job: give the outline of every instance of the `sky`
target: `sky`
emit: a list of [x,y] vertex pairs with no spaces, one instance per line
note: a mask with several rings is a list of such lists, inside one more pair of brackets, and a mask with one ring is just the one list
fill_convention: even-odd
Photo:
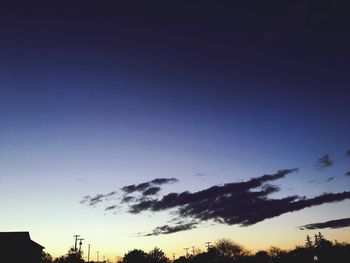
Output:
[[64,255],[74,243],[73,235],[79,234],[84,238],[83,249],[86,256],[87,244],[91,244],[92,258],[97,252],[113,260],[135,247],[148,251],[157,246],[169,254],[184,255],[184,247],[195,246],[205,250],[205,242],[227,237],[254,251],[272,246],[291,248],[304,242],[306,236],[320,231],[329,239],[349,242],[349,221],[338,220],[350,218],[350,144],[349,33],[348,7],[343,0],[326,4],[315,1],[296,1],[292,3],[247,1],[241,3],[226,1],[146,2],[92,1],[11,3],[5,0],[0,10],[0,231],[29,231],[33,240],[45,246],[45,251],[55,256]]

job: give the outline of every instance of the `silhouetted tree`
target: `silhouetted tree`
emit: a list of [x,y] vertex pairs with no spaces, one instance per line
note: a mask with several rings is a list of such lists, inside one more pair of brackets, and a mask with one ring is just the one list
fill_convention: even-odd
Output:
[[178,259],[174,260],[174,263],[187,263],[191,261],[187,258],[183,256],[179,257]]
[[287,252],[277,247],[271,247],[268,251],[270,256],[272,260],[272,262],[278,262],[282,261],[285,257],[287,253]]
[[319,231],[319,233],[315,235],[315,243],[314,241],[315,247],[315,258],[316,258],[318,262],[330,262],[332,259],[332,242],[324,238],[324,237]]
[[149,261],[148,256],[143,250],[135,249],[131,251],[130,251],[124,255],[122,262],[123,263],[148,263]]
[[315,256],[312,247],[311,249],[309,248],[298,246],[296,248],[290,251],[283,256],[282,255],[282,259],[284,256],[284,261],[280,261],[283,262],[300,262],[304,263],[313,262]]
[[261,263],[266,263],[270,262],[270,256],[268,252],[266,251],[260,251],[256,252],[252,261],[252,262]]
[[164,252],[160,249],[156,247],[148,253],[148,255],[150,263],[167,263],[171,261],[166,257],[166,256]]
[[309,249],[312,249],[314,246],[312,241],[309,235],[307,235],[306,238],[305,247]]
[[42,252],[42,263],[52,263],[53,261],[53,260],[52,256],[48,253]]
[[188,262],[197,263],[214,263],[219,261],[219,253],[216,247],[211,247],[208,252],[200,253],[196,254],[190,258]]
[[221,239],[217,241],[214,247],[216,248],[220,257],[222,258],[235,260],[241,257],[245,256],[249,254],[247,250],[245,249],[240,245],[228,239]]
[[82,257],[82,253],[78,251],[77,251],[73,248],[71,248],[67,253],[65,256],[61,256],[61,257],[57,258],[52,262],[56,263],[83,263],[85,262]]

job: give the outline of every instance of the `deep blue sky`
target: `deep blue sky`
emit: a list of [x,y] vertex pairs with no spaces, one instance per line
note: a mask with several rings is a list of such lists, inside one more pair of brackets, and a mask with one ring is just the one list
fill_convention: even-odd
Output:
[[[1,3],[0,11],[0,183],[5,199],[15,204],[30,196],[36,201],[43,197],[46,201],[38,211],[51,211],[53,201],[61,209],[66,206],[68,211],[78,211],[74,206],[82,195],[117,189],[124,185],[137,183],[157,177],[175,177],[187,182],[177,189],[197,190],[215,184],[247,179],[284,168],[301,167],[301,174],[287,182],[296,194],[315,195],[327,191],[343,191],[349,188],[349,179],[343,175],[350,167],[344,155],[349,146],[350,122],[350,82],[349,77],[350,45],[348,8],[344,0],[324,5],[318,1],[300,1],[290,4],[280,2],[258,3],[248,1],[243,4],[209,1],[178,3],[155,3],[140,4],[112,1],[101,3],[85,1],[81,3]],[[55,194],[60,195],[59,187],[68,188],[67,198],[57,200],[45,191],[32,196],[29,186],[40,181],[46,189],[55,188]],[[323,154],[330,154],[335,162],[329,173],[315,169],[314,164]],[[12,225],[15,212],[9,213],[4,228],[31,228],[38,231],[45,231],[24,220],[17,226]],[[94,182],[93,185],[78,185],[78,192],[74,188],[77,180]],[[307,182],[312,179],[318,182],[309,193]],[[325,213],[320,210],[316,217],[301,223],[312,223]],[[21,196],[13,197],[11,193],[17,189],[19,180]],[[208,176],[199,183],[195,173],[202,173]],[[330,176],[339,176],[329,184],[323,182]],[[64,251],[53,244],[49,244],[53,250]],[[44,235],[36,234],[45,242],[49,242]],[[2,204],[11,212],[10,205]],[[29,209],[29,201],[23,205]],[[64,235],[74,234],[67,230]]]

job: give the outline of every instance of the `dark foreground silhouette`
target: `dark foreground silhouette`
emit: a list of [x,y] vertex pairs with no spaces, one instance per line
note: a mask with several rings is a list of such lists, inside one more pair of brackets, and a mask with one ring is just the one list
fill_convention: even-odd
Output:
[[[227,239],[222,239],[218,241],[206,252],[195,252],[186,256],[182,256],[172,261],[175,263],[229,263],[233,262],[242,263],[303,263],[313,262],[342,263],[349,262],[350,258],[350,244],[344,243],[332,242],[324,238],[321,233],[318,233],[313,240],[308,236],[306,238],[306,242],[304,246],[299,246],[292,250],[286,251],[272,246],[268,251],[259,251],[255,253],[251,253],[240,245]],[[128,252],[120,262],[121,263],[135,263],[139,262],[156,263],[165,263],[170,261],[160,249],[156,248],[148,253],[136,249]]]
[[[341,263],[350,262],[350,243],[345,243],[333,242],[324,238],[322,234],[318,233],[313,238],[307,237],[304,245],[288,251],[273,247],[266,251],[260,251],[253,253],[236,243],[228,239],[220,239],[205,252],[194,249],[186,255],[175,258],[169,259],[162,250],[156,247],[147,253],[139,249],[135,249],[126,253],[122,259],[117,263],[168,263],[172,262],[177,263],[309,263],[313,262],[326,263]],[[31,240],[28,232],[6,232],[0,234],[0,241],[2,256],[0,262],[9,263],[85,263],[83,253],[75,248],[71,248],[66,255],[54,259],[48,254],[42,251],[44,247]],[[99,263],[108,263],[111,261],[99,261]],[[90,263],[96,263],[91,260]]]
[[37,263],[41,262],[43,252],[42,251],[44,247],[35,242],[31,240],[29,232],[0,232],[0,252],[1,256],[0,262],[9,263]]

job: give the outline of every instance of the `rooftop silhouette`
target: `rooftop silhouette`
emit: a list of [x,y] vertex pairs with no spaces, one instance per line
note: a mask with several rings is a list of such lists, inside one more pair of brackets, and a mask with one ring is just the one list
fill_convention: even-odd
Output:
[[26,262],[27,263],[37,263],[41,262],[42,252],[44,248],[43,246],[33,241],[30,237],[29,232],[0,232],[0,251],[3,262],[20,263]]

